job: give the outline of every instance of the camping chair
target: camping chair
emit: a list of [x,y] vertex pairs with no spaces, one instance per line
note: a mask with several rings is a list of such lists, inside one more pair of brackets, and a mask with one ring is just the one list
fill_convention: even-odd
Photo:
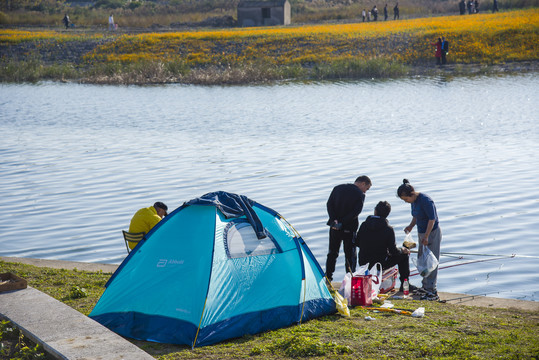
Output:
[[145,234],[144,232],[134,233],[132,233],[122,230],[127,249],[128,253],[130,253],[131,249],[129,246],[130,243],[135,245],[136,246],[143,238]]

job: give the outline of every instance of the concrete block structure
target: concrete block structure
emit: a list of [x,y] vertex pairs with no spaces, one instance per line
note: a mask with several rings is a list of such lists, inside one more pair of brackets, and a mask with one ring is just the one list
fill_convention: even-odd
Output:
[[291,7],[288,0],[258,1],[253,1],[241,0],[237,8],[238,22],[238,26],[242,27],[261,26],[288,25],[290,24],[291,15]]

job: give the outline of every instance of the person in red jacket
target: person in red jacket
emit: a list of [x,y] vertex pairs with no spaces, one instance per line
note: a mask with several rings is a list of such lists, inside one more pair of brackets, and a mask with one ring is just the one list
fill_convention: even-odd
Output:
[[437,65],[441,65],[442,49],[442,41],[440,37],[439,37],[437,42],[430,45],[436,47],[435,55],[436,59],[436,63]]

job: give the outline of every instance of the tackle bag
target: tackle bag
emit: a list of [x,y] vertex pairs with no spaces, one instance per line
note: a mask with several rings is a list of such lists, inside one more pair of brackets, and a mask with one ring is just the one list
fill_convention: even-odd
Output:
[[[346,273],[340,287],[339,292],[345,298],[346,298],[351,306],[358,306],[357,302],[370,301],[372,305],[372,298],[376,297],[379,293],[382,280],[382,267],[380,263],[376,263],[369,271],[369,264],[362,265],[354,274],[350,273]],[[365,296],[365,300],[359,300],[360,296],[360,292],[359,288],[364,289],[370,285],[370,296]],[[361,280],[366,282],[363,284],[359,284],[360,280],[355,280],[353,278],[369,276],[371,280]],[[355,284],[355,300],[352,300],[352,294],[353,288],[352,284],[354,280]],[[366,291],[365,289],[360,291]]]
[[357,276],[353,276],[351,280],[351,306],[368,306],[372,305],[372,275],[359,275]]

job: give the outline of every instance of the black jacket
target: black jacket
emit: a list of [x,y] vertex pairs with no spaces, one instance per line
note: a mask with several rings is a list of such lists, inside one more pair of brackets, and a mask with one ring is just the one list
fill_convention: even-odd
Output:
[[372,266],[379,261],[383,266],[387,257],[390,255],[396,255],[402,252],[396,245],[395,234],[393,228],[391,227],[386,219],[371,215],[362,223],[357,233],[356,243],[359,247],[359,264],[362,265],[368,263]]
[[365,195],[355,184],[343,184],[337,186],[333,189],[327,202],[327,208],[329,219],[327,225],[333,225],[335,219],[342,224],[342,229],[356,232],[358,227],[359,223],[357,218],[362,211]]

